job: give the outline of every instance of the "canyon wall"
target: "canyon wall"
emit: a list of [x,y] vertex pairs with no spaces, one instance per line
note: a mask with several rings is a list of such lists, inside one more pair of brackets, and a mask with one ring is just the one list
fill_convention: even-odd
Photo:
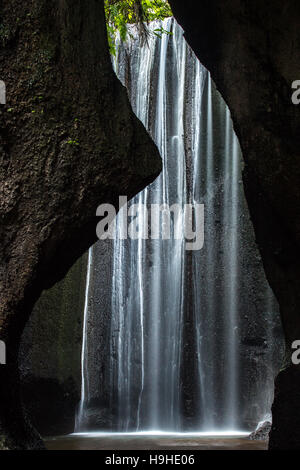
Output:
[[41,435],[56,435],[74,432],[76,413],[80,399],[81,389],[81,353],[84,303],[87,261],[87,256],[83,255],[74,265],[63,280],[58,283],[51,289],[44,292],[36,304],[23,332],[19,355],[19,362],[22,398],[24,406],[31,418],[32,422]]
[[185,37],[200,60],[210,71],[218,89],[229,107],[245,161],[243,177],[246,196],[267,278],[279,302],[282,320],[285,333],[287,353],[284,368],[276,380],[275,399],[273,406],[273,424],[270,437],[270,448],[300,448],[300,411],[296,404],[300,386],[300,368],[290,363],[292,341],[300,338],[300,268],[298,263],[300,252],[300,200],[299,127],[300,123],[299,108],[292,103],[292,82],[300,78],[300,29],[300,3],[294,0],[286,2],[276,1],[209,0],[193,1],[170,0],[174,15],[185,31]]
[[60,0],[12,0],[8,2],[1,0],[0,5],[0,77],[6,84],[7,104],[0,107],[0,336],[7,345],[7,364],[0,367],[0,448],[41,448],[43,443],[24,412],[20,397],[18,362],[18,352],[21,335],[35,303],[43,290],[49,288],[62,279],[73,264],[96,240],[96,207],[102,203],[117,203],[120,192],[131,197],[156,178],[161,170],[161,160],[156,147],[140,122],[132,112],[125,90],[113,73],[108,47],[103,2],[98,0]]

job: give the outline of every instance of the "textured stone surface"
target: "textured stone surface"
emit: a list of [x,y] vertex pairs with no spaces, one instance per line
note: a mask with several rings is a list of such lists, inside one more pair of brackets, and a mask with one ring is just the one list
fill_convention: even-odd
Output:
[[1,3],[0,54],[0,75],[7,87],[7,105],[0,107],[0,338],[6,341],[8,362],[0,371],[0,447],[25,448],[41,444],[39,439],[24,416],[18,383],[17,359],[20,336],[34,304],[43,289],[50,287],[62,278],[71,266],[96,239],[95,229],[96,223],[95,212],[98,205],[104,202],[116,203],[119,194],[127,194],[130,198],[156,177],[161,169],[161,161],[157,150],[141,124],[132,113],[125,91],[113,73],[107,45],[103,1],[63,0],[59,2],[52,0],[13,0]]
[[81,394],[81,353],[86,274],[87,268],[87,256],[83,255],[75,264],[64,279],[48,291],[44,291],[35,306],[22,336],[19,355],[19,363],[22,395],[25,408],[27,409],[34,425],[43,436],[70,433],[74,431],[75,417]]
[[255,431],[250,434],[249,439],[252,440],[267,440],[271,429],[272,425],[270,421],[265,421],[262,425],[258,427]]
[[[288,2],[274,1],[213,0],[191,1],[170,0],[174,15],[185,31],[185,37],[203,64],[208,68],[218,88],[230,109],[236,132],[239,138],[245,162],[244,181],[246,196],[266,274],[279,302],[288,351],[293,340],[300,338],[300,269],[298,260],[300,256],[300,175],[299,152],[300,139],[299,130],[300,121],[299,108],[291,103],[291,83],[299,78],[300,48],[300,3],[294,0]],[[281,448],[281,439],[285,440],[285,427],[276,414],[285,395],[281,390],[282,383],[279,379],[277,383],[277,405],[273,409],[273,422],[278,422],[276,443],[272,443],[273,432],[270,443],[271,448]],[[299,423],[300,409],[292,407],[292,401],[285,405],[286,416],[285,420],[291,424],[294,440],[300,448],[300,428]]]

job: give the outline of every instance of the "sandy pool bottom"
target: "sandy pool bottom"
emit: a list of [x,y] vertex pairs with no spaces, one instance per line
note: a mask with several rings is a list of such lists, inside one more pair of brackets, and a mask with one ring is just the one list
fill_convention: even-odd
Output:
[[87,434],[62,436],[47,438],[45,442],[48,450],[173,450],[267,450],[267,441],[253,441],[244,436],[196,436],[154,435],[143,435],[111,434]]

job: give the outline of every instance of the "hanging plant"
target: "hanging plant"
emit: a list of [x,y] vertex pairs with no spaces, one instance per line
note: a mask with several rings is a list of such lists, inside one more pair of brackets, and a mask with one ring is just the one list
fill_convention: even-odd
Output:
[[[105,9],[107,25],[109,47],[112,55],[115,55],[115,42],[116,34],[118,33],[122,41],[126,41],[128,34],[128,24],[136,24],[139,29],[141,35],[145,38],[150,34],[147,25],[150,22],[156,20],[162,20],[168,17],[172,16],[172,11],[167,1],[163,0],[105,0]],[[162,28],[158,28],[152,33],[159,36],[165,33],[169,33]]]

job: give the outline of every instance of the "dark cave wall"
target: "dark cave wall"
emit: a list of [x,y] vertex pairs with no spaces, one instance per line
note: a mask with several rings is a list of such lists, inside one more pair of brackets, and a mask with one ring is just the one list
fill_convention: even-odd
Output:
[[22,398],[26,409],[30,415],[33,424],[42,435],[55,435],[74,432],[75,417],[81,394],[81,355],[86,276],[87,266],[87,255],[83,255],[74,265],[63,280],[55,285],[52,289],[43,292],[35,306],[23,333],[19,355],[19,362]]
[[300,375],[299,366],[290,365],[291,342],[300,338],[300,269],[298,261],[300,257],[300,182],[299,143],[300,108],[294,105],[291,100],[292,91],[291,84],[300,77],[300,3],[294,0],[284,2],[280,1],[204,0],[198,2],[170,0],[174,15],[185,31],[185,37],[203,64],[208,68],[218,88],[230,109],[236,132],[239,138],[245,162],[243,178],[246,196],[267,278],[278,300],[286,339],[287,353],[285,368],[276,379],[275,398],[273,406],[273,425],[270,437],[270,448],[300,448],[300,408],[293,406],[300,386]]
[[[40,446],[39,438],[24,417],[19,398],[17,359],[19,339],[33,305],[43,289],[51,286],[64,276],[74,262],[95,240],[95,208],[102,202],[114,202],[119,193],[134,195],[160,172],[160,163],[156,149],[130,110],[125,93],[113,75],[107,49],[101,1],[64,0],[60,1],[12,0],[1,4],[0,74],[7,86],[8,105],[0,107],[0,281],[0,337],[7,342],[8,364],[0,369],[0,448],[24,448]],[[294,0],[283,3],[278,1],[241,0],[186,2],[170,0],[175,15],[186,31],[188,40],[200,59],[211,72],[218,87],[230,108],[246,163],[244,178],[246,194],[267,276],[280,304],[288,349],[292,340],[300,338],[299,306],[300,302],[299,243],[299,126],[299,108],[291,104],[291,82],[299,78],[300,4]],[[300,387],[299,367],[289,367],[278,376],[273,412],[272,448],[297,447],[300,441],[299,408],[291,406]]]
[[21,335],[33,307],[43,290],[49,288],[62,279],[73,264],[96,240],[96,207],[102,203],[117,203],[119,194],[133,196],[153,180],[161,171],[161,160],[156,147],[143,127],[131,110],[125,90],[113,73],[108,49],[103,4],[101,0],[21,0],[0,1],[0,75],[6,86],[8,103],[0,108],[0,339],[6,342],[7,364],[0,368],[0,448],[42,448],[41,439],[25,415],[20,399],[18,352]]

